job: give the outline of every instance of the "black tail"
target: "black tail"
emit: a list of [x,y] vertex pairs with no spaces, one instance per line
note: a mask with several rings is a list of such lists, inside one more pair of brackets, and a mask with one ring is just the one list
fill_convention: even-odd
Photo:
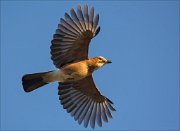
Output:
[[43,81],[43,76],[47,73],[49,72],[44,72],[42,73],[28,74],[24,75],[22,78],[22,84],[25,92],[30,92],[44,85],[49,84]]

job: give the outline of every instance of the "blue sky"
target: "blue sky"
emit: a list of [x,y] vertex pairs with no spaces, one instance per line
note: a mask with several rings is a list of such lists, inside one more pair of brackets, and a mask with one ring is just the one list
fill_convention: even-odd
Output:
[[101,55],[113,61],[113,63],[102,68],[94,73],[94,79],[102,94],[112,100],[115,104],[117,111],[113,113],[113,117],[108,124],[103,124],[103,128],[95,127],[99,130],[174,130],[180,129],[179,124],[179,47],[179,1],[115,1],[111,2],[103,1],[75,1],[64,2],[52,1],[39,1],[35,2],[31,1],[27,2],[19,1],[14,2],[8,1],[1,1],[1,130],[84,130],[84,127],[77,124],[70,115],[62,107],[59,102],[58,97],[57,83],[53,83],[28,94],[24,92],[21,83],[21,79],[24,74],[30,73],[41,72],[55,69],[50,58],[50,42],[60,19],[64,14],[64,12],[69,12],[71,7],[76,8],[78,3],[82,5],[87,4],[95,7],[95,12],[100,14],[100,20],[101,32],[91,41],[90,52],[90,56],[92,57]]

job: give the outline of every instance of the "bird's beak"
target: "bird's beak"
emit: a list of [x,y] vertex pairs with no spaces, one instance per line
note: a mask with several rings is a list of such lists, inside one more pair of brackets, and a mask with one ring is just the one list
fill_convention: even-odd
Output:
[[107,62],[107,64],[112,63],[110,60],[107,60],[106,64]]

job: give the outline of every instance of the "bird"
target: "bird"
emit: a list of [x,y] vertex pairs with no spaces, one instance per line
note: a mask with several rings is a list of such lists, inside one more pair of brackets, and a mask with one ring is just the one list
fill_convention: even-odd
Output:
[[57,69],[51,71],[31,74],[27,74],[23,75],[22,79],[22,83],[24,91],[28,93],[43,86],[52,82],[58,82],[58,93],[60,102],[64,109],[80,124],[84,122],[84,127],[87,128],[89,123],[90,123],[91,128],[95,128],[96,122],[99,127],[102,127],[102,120],[107,123],[108,122],[108,118],[112,118],[112,111],[116,111],[111,100],[101,94],[93,79],[93,72],[99,69],[105,65],[112,62],[101,56],[98,56],[93,58],[89,58],[88,53],[89,45],[92,39],[100,32],[99,19],[99,14],[94,15],[94,9],[93,5],[89,10],[87,3],[82,10],[81,5],[78,5],[76,12],[73,7],[72,9],[71,7],[70,14],[66,13],[64,14],[64,18],[60,18],[60,21],[51,42],[50,50],[51,58],[53,62]]

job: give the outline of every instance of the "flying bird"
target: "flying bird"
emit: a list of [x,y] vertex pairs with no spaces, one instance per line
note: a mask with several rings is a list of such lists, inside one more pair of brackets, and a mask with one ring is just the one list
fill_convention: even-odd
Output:
[[96,121],[101,128],[102,124],[102,118],[104,122],[108,122],[108,117],[112,118],[111,111],[115,111],[115,108],[113,106],[113,102],[106,97],[101,94],[94,82],[92,75],[94,71],[98,69],[111,62],[112,61],[108,60],[101,56],[98,56],[94,58],[88,58],[88,50],[91,39],[95,37],[100,31],[100,26],[98,26],[99,14],[94,17],[94,6],[88,12],[88,6],[85,4],[83,12],[80,5],[78,5],[77,12],[72,8],[70,11],[70,15],[67,13],[64,14],[64,20],[62,17],[51,42],[51,58],[54,64],[57,68],[57,70],[46,72],[30,74],[27,74],[22,77],[22,82],[23,88],[25,92],[30,92],[49,83],[54,82],[59,82],[58,91],[59,99],[65,110],[73,116],[76,121],[80,124],[84,121],[84,127],[87,127],[89,122],[91,126],[94,129]]

